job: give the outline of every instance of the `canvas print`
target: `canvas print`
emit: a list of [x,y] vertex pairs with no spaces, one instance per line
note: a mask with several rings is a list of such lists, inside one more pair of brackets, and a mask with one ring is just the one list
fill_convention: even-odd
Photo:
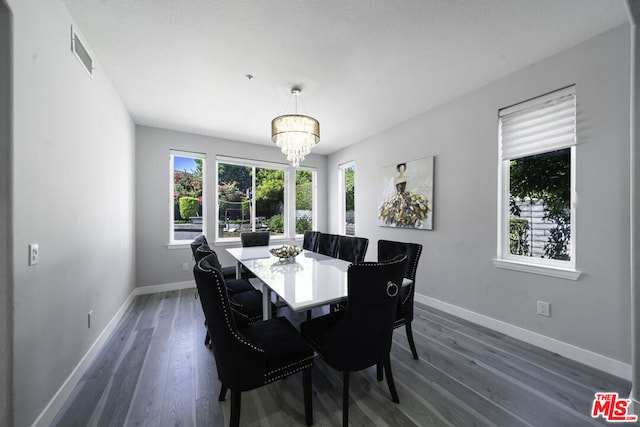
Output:
[[378,218],[380,226],[431,230],[433,226],[433,179],[434,157],[428,157],[422,159],[391,165],[381,169],[381,199],[378,211]]

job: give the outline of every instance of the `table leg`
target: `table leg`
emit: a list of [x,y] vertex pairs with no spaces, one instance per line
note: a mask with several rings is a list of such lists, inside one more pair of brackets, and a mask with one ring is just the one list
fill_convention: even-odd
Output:
[[271,312],[271,290],[268,286],[264,285],[263,286],[263,320],[267,320],[271,318],[272,313]]
[[240,279],[241,277],[242,265],[240,261],[237,261],[236,266],[236,279]]

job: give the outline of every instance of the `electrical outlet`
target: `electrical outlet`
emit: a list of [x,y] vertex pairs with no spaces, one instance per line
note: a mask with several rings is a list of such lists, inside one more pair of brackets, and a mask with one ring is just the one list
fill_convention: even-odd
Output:
[[28,265],[31,266],[38,264],[39,260],[39,247],[37,243],[32,243],[34,244],[29,244],[29,254]]
[[87,324],[88,328],[91,328],[93,312],[93,310],[90,310],[88,313],[87,320]]
[[543,316],[550,317],[550,303],[542,301],[537,301],[537,314]]
[[183,263],[182,268],[183,271],[188,271],[189,269],[189,264],[190,263],[187,262]]

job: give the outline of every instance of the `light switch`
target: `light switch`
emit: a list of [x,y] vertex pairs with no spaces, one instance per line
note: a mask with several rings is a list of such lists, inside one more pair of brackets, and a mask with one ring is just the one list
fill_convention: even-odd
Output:
[[39,244],[35,243],[29,245],[29,258],[28,265],[31,266],[38,264],[39,260],[39,250],[38,245]]

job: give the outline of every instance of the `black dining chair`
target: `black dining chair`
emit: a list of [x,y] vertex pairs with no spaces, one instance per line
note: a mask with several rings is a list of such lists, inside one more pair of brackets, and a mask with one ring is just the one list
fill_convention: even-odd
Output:
[[339,244],[339,236],[334,234],[321,233],[318,237],[317,249],[316,250],[318,253],[333,257],[337,256]]
[[[250,322],[258,321],[263,319],[263,311],[262,306],[263,296],[262,291],[255,289],[235,292],[227,288],[229,295],[230,304],[233,308],[247,317]],[[220,271],[220,264],[216,254],[212,253],[204,257],[203,259],[207,259],[207,264]],[[277,309],[273,302],[271,305],[272,314],[275,314]],[[225,279],[225,287],[227,281]]]
[[320,232],[316,231],[306,230],[304,233],[303,242],[303,246],[302,244],[303,249],[311,251],[315,251],[316,249]]
[[348,300],[345,310],[327,314],[302,323],[300,329],[303,335],[330,366],[343,373],[343,426],[348,426],[349,398],[349,384],[350,372],[359,371],[378,364],[384,366],[388,385],[393,401],[398,403],[399,399],[393,379],[390,360],[390,351],[399,290],[406,267],[406,255],[388,262],[352,264],[348,270]]
[[338,249],[337,258],[354,263],[356,263],[364,261],[368,245],[369,240],[366,238],[350,236],[340,235]]
[[[255,232],[244,232],[240,233],[242,247],[268,246],[270,241],[270,232],[266,231],[259,231]],[[255,278],[256,276],[242,265],[241,270],[242,276],[248,278]]]
[[231,413],[229,426],[240,426],[241,392],[254,389],[299,372],[303,372],[303,397],[305,412],[305,421],[308,426],[313,425],[312,394],[312,379],[311,370],[314,358],[314,351],[290,322],[286,318],[278,317],[259,322],[249,323],[248,319],[234,309],[228,294],[221,272],[210,262],[212,258],[207,256],[194,266],[194,274],[212,344],[218,375],[221,385],[219,400],[225,401],[227,390],[231,390]]
[[236,279],[234,274],[233,278],[227,278],[224,273],[224,267],[220,266],[219,259],[216,252],[211,249],[208,245],[204,244],[197,248],[195,257],[196,263],[206,256],[213,254],[215,255],[215,264],[220,267],[215,267],[222,270],[225,279],[225,283],[227,287],[229,294],[235,294],[240,292],[249,291],[253,291],[257,289],[251,284],[249,280],[242,278]]
[[[195,261],[199,261],[196,256],[197,254],[197,250],[200,246],[205,245],[209,246],[208,240],[204,234],[200,234],[194,238],[194,239],[191,243],[191,248]],[[236,279],[236,266],[222,266],[222,272],[226,280],[227,279]],[[246,279],[246,275],[240,276]]]
[[404,325],[410,348],[414,359],[419,359],[414,340],[412,330],[412,323],[414,315],[414,299],[416,279],[416,273],[422,250],[422,244],[400,242],[385,240],[378,240],[378,261],[381,262],[391,259],[399,255],[406,255],[407,259],[406,270],[403,276],[412,282],[406,286],[401,287],[398,302],[398,306],[394,323],[394,329]]
[[[263,320],[263,295],[261,291],[254,288],[249,282],[244,279],[231,279],[224,281],[225,286],[228,294],[231,306],[239,313],[246,317],[246,320],[250,323]],[[207,263],[220,272],[220,265],[216,253],[212,252],[200,259],[196,265],[203,259],[207,258]],[[205,346],[210,346],[211,342],[209,333],[207,329],[204,342]],[[272,303],[271,305],[272,315],[276,315],[277,307]],[[241,288],[247,288],[247,285],[243,281],[247,283],[252,288],[243,290]],[[237,280],[237,284],[232,283]],[[201,251],[197,253],[202,253],[205,251]],[[199,292],[198,287],[196,291]]]
[[258,231],[254,232],[244,232],[240,233],[241,243],[243,247],[264,246],[268,246],[270,239],[270,232],[266,231]]

